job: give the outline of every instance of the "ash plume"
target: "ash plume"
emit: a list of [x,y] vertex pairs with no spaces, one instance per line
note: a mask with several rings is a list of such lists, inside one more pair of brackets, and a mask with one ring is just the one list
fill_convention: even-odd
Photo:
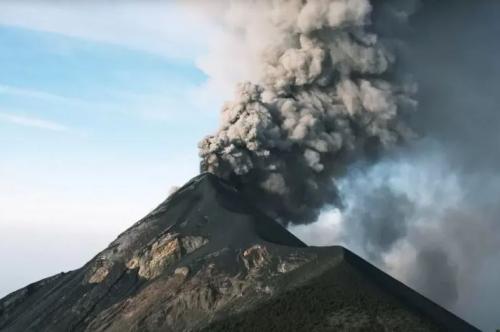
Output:
[[417,103],[411,98],[415,86],[399,81],[392,71],[396,58],[390,46],[372,28],[372,6],[368,0],[262,1],[230,1],[218,10],[225,27],[250,45],[247,56],[252,70],[251,80],[239,84],[235,99],[224,104],[219,131],[200,142],[201,169],[230,180],[240,186],[249,197],[269,214],[284,223],[313,222],[323,206],[337,203],[338,194],[335,180],[354,159],[375,155],[402,142],[412,134],[402,120],[403,114],[411,111]]
[[497,277],[500,272],[500,158],[499,65],[500,3],[486,0],[358,1],[283,1],[216,1],[201,7],[221,24],[222,36],[199,65],[220,87],[242,81],[235,99],[224,106],[219,130],[201,142],[202,168],[239,184],[251,199],[284,224],[301,239],[312,245],[343,244],[437,302],[486,330],[499,328],[496,312],[500,297]]

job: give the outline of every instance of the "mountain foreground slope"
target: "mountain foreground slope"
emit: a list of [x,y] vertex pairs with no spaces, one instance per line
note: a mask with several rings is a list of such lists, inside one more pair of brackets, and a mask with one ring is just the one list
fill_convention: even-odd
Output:
[[230,184],[206,172],[191,180],[145,217],[123,233],[103,251],[78,270],[59,274],[32,284],[11,294],[0,300],[0,331],[309,331],[478,331],[474,327],[389,276],[342,247],[308,247],[279,224],[258,211]]

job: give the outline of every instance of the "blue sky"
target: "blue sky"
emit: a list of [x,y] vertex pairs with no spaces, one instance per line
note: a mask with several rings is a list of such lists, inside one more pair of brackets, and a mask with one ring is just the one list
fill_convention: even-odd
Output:
[[[103,23],[110,13],[94,16],[92,8],[69,7],[58,10],[48,2],[33,15],[29,6],[17,5],[13,2],[3,2],[0,6],[0,160],[0,258],[9,273],[0,274],[0,297],[26,284],[58,272],[79,267],[134,222],[162,201],[173,185],[181,185],[198,171],[197,143],[201,137],[215,130],[218,122],[218,105],[204,97],[203,88],[208,79],[195,63],[204,46],[191,40],[204,39],[195,31],[179,32],[179,21],[172,17],[182,17],[178,8],[168,3],[161,9],[166,17],[156,17],[159,8],[145,6],[143,13],[123,5],[121,16],[115,17],[115,24],[111,29]],[[156,19],[159,29],[153,29],[146,18]]]

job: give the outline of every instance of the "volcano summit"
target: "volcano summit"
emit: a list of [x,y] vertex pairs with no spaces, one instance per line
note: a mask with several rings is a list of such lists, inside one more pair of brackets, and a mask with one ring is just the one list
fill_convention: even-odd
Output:
[[15,292],[0,300],[0,331],[300,331],[478,331],[474,327],[377,269],[342,247],[308,247],[278,223],[267,217],[246,201],[242,194],[227,182],[206,172],[194,178],[173,194],[148,215],[123,233],[104,250],[80,269],[41,280]]

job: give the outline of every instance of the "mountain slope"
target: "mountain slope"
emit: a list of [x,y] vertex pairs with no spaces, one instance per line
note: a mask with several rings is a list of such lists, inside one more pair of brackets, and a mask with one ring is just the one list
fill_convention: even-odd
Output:
[[195,330],[218,331],[272,330],[335,331],[341,330],[476,331],[473,327],[390,277],[341,247],[309,248],[276,222],[261,214],[228,183],[210,174],[202,174],[189,182],[148,215],[123,233],[102,252],[80,269],[48,278],[28,286],[0,300],[0,331],[170,331]]

